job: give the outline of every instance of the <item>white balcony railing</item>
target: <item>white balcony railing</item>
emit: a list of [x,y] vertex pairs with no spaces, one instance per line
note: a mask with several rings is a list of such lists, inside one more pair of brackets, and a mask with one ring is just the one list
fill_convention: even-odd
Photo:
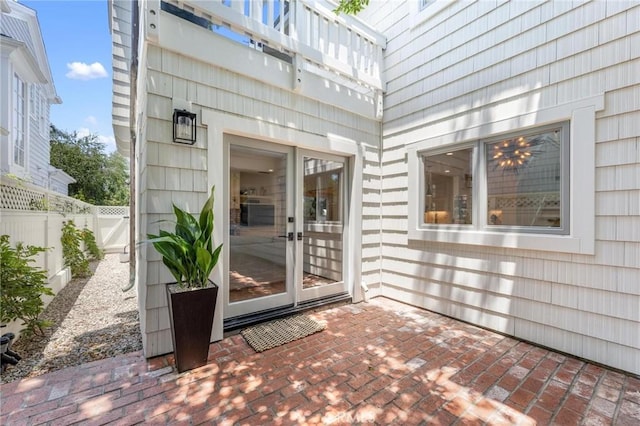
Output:
[[[381,96],[385,86],[382,75],[383,50],[386,46],[386,39],[379,33],[354,17],[346,15],[336,15],[332,10],[335,6],[326,1],[288,0],[220,0],[212,1],[151,0],[143,2],[142,23],[147,38],[153,40],[161,39],[160,32],[170,30],[162,27],[159,15],[173,15],[232,40],[262,51],[291,65],[293,76],[291,83],[293,91],[303,90],[303,79],[309,74],[347,88],[359,97],[367,97],[376,118],[381,118]],[[186,43],[201,43],[201,40],[185,40]],[[174,23],[165,27],[175,27]]]

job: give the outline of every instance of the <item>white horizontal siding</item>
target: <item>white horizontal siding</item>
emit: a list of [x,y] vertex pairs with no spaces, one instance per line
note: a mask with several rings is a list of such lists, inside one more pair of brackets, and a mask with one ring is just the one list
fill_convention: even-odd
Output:
[[[383,129],[381,212],[382,265],[382,294],[387,296],[450,315],[616,367],[640,374],[640,297],[640,91],[640,6],[635,2],[476,2],[457,2],[429,20],[413,26],[410,1],[396,5],[392,15],[388,7],[366,12],[366,16],[380,28],[389,29],[386,56],[387,91]],[[533,112],[593,95],[605,95],[605,109],[596,113],[596,239],[594,256],[416,241],[407,239],[408,180],[405,145],[452,132],[464,141],[467,130],[521,113]],[[386,16],[397,19],[391,24]]]
[[[363,203],[362,225],[364,233],[375,231],[379,236],[380,221],[375,209],[380,201],[380,166],[379,162],[380,124],[356,114],[303,97],[289,91],[267,85],[149,44],[146,57],[147,62],[145,82],[146,97],[145,102],[146,122],[140,150],[142,155],[140,208],[142,215],[139,231],[141,235],[158,232],[157,220],[172,219],[172,202],[192,212],[198,212],[208,195],[207,146],[207,128],[199,125],[197,129],[197,143],[191,146],[172,143],[171,118],[176,99],[191,101],[195,111],[200,115],[201,109],[219,110],[286,128],[301,130],[309,134],[326,136],[330,133],[357,141],[364,147],[362,195]],[[168,352],[172,349],[163,339],[167,338],[169,325],[164,283],[172,280],[156,251],[149,247],[143,253],[143,260],[146,265],[143,303],[145,314],[141,318],[145,332],[145,355],[152,356]],[[364,260],[362,266],[363,280],[379,283],[380,253],[379,239],[363,241],[361,249]],[[341,250],[328,250],[321,244],[310,248],[316,254],[329,253],[333,259],[341,259]],[[222,189],[218,189],[217,198],[222,197]],[[339,261],[330,267],[337,268]]]

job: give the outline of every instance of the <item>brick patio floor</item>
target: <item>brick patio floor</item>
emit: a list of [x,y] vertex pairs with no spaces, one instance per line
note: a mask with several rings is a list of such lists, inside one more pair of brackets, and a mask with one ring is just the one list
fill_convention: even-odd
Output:
[[210,345],[209,365],[178,375],[172,367],[172,356],[144,360],[140,352],[98,361],[1,386],[0,424],[6,425],[127,424],[236,424],[240,425],[295,424],[534,424],[640,425],[640,379],[610,370],[422,310],[378,297],[367,304],[347,305],[310,314],[316,319],[327,323],[327,330],[257,355],[239,334]]

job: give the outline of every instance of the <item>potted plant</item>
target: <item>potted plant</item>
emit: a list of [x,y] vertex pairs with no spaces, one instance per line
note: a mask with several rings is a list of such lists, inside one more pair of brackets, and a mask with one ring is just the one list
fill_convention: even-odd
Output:
[[212,187],[210,196],[205,203],[197,220],[193,215],[181,209],[174,204],[173,208],[176,219],[174,232],[160,231],[158,235],[148,234],[149,241],[161,255],[163,261],[175,279],[175,283],[166,284],[176,368],[180,373],[206,364],[218,290],[218,286],[209,279],[210,273],[217,264],[222,244],[214,249],[213,244],[214,215],[213,210],[215,187]]

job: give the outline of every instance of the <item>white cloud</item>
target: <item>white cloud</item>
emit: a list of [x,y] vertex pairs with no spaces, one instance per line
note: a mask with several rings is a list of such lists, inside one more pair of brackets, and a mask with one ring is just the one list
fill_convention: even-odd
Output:
[[97,118],[95,116],[89,115],[84,121],[89,124],[96,126],[98,121]]
[[82,138],[88,136],[93,133],[87,128],[79,128],[77,131],[77,136],[78,138]]
[[84,80],[88,80],[109,77],[103,65],[99,62],[95,62],[92,64],[88,64],[81,62],[73,62],[67,64],[69,71],[65,76],[71,79]]

